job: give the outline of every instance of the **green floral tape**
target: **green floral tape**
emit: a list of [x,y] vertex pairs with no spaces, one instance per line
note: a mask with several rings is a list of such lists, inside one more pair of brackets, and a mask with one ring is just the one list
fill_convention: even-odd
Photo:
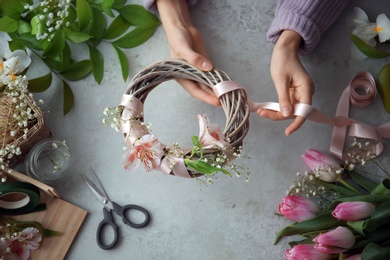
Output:
[[[16,215],[29,213],[35,211],[43,209],[39,206],[40,197],[40,193],[38,188],[34,185],[28,183],[22,182],[6,182],[1,184],[0,185],[0,214],[11,215]],[[19,196],[21,199],[11,200],[5,200],[4,198],[12,195],[15,197]]]

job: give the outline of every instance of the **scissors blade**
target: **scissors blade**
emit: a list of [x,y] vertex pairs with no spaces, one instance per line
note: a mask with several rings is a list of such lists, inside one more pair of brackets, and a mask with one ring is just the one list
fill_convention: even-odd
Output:
[[83,174],[82,173],[82,177],[88,186],[95,195],[104,205],[104,207],[105,207],[110,210],[113,210],[113,206],[111,202],[108,198],[104,190],[98,188],[88,177]]

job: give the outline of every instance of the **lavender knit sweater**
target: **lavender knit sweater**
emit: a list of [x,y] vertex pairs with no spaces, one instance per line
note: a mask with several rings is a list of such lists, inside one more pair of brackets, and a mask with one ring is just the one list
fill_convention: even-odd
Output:
[[[321,34],[327,30],[335,21],[340,15],[348,3],[348,0],[279,0],[276,6],[275,17],[267,33],[267,38],[271,43],[276,43],[282,31],[288,29],[298,32],[303,37],[303,43],[300,50],[301,54],[307,53],[313,50],[320,41]],[[150,9],[154,4],[156,0],[143,0],[145,7]],[[198,0],[187,0],[188,5],[194,5]]]

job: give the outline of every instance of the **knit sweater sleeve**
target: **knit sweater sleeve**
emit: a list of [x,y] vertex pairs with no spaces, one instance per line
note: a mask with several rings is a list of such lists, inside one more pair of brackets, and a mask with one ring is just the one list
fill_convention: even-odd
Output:
[[[145,8],[149,10],[156,9],[156,5],[155,4],[157,0],[143,0],[143,4]],[[187,0],[187,2],[188,6],[192,6],[196,4],[197,0]]]
[[303,39],[303,43],[300,49],[300,53],[303,54],[310,52],[316,47],[320,40],[321,35],[333,24],[343,11],[349,1],[345,0],[279,0],[276,6],[275,17],[267,33],[267,39],[271,42],[275,44],[283,30],[291,30],[295,31],[301,35]]

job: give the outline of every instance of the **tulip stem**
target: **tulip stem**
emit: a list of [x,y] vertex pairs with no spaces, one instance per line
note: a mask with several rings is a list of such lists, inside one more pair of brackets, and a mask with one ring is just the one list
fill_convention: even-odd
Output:
[[357,190],[357,189],[352,186],[347,182],[343,179],[339,180],[340,184],[341,183],[346,187],[355,192],[359,194],[361,194],[363,193]]

